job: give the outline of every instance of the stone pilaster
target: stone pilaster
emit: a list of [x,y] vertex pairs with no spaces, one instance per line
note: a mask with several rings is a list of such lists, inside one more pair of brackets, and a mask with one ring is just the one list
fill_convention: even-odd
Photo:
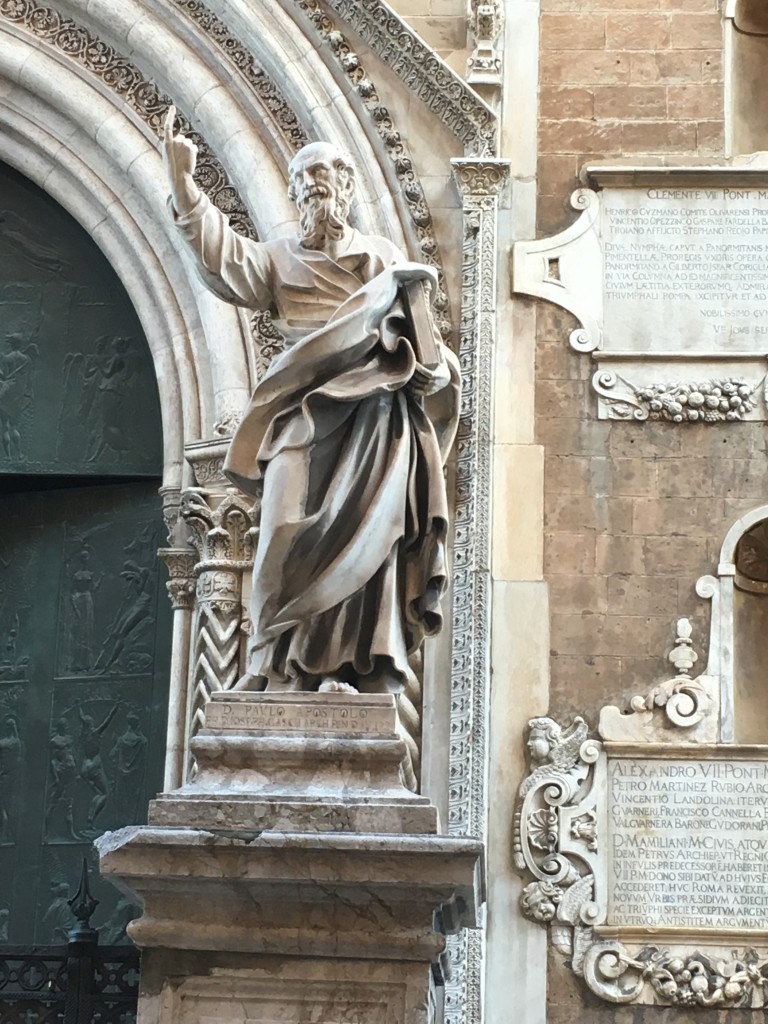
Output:
[[[487,723],[490,671],[490,524],[492,417],[492,363],[496,326],[497,268],[496,238],[500,196],[508,180],[508,162],[496,159],[459,159],[453,161],[454,177],[463,199],[464,237],[462,259],[462,301],[459,356],[462,376],[462,408],[457,443],[453,600],[451,707],[450,778],[448,826],[451,834],[485,838],[487,813],[486,770]],[[480,1022],[483,950],[482,933],[463,933],[451,941],[452,976],[446,988],[446,1020],[452,1024]]]

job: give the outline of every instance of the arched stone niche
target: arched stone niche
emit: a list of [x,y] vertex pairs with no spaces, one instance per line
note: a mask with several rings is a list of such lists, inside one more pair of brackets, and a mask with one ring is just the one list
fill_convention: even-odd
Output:
[[[208,611],[234,615],[235,658],[244,627],[241,602],[248,588],[248,509],[222,494],[225,484],[217,470],[222,439],[243,406],[260,371],[247,313],[217,301],[205,288],[179,246],[169,219],[158,135],[167,104],[172,101],[216,159],[223,176],[221,196],[250,218],[254,235],[265,240],[291,231],[295,214],[286,197],[286,166],[302,140],[323,138],[349,149],[359,171],[356,227],[389,237],[413,259],[439,266],[445,282],[447,332],[460,354],[465,391],[462,419],[451,478],[455,499],[453,592],[444,609],[451,623],[426,657],[425,675],[436,679],[435,698],[425,707],[431,750],[425,760],[431,790],[449,833],[484,837],[487,823],[486,758],[490,564],[488,508],[490,488],[491,373],[496,301],[496,223],[507,179],[508,164],[495,158],[496,121],[491,109],[424,47],[403,22],[376,0],[363,4],[290,0],[255,5],[251,0],[124,0],[57,0],[47,7],[32,0],[0,0],[0,136],[5,160],[52,195],[92,235],[120,277],[141,321],[154,361],[163,416],[163,486],[172,546],[166,559],[175,611],[166,786],[180,779],[197,690],[201,608],[196,593],[201,555],[177,525],[182,492],[188,493],[188,521],[197,517],[202,546],[223,522],[242,591],[228,599],[212,593]],[[451,1019],[480,1020],[481,937],[475,935],[452,948],[454,975],[448,998]],[[223,659],[214,684],[223,689],[232,672],[230,621],[215,640]],[[217,498],[205,508],[194,505],[194,485]]]
[[[0,85],[3,95],[0,129],[6,161],[48,191],[90,231],[119,274],[141,318],[156,365],[164,417],[166,486],[177,487],[183,482],[183,445],[214,436],[214,425],[244,405],[256,375],[247,314],[219,302],[207,292],[179,246],[165,206],[166,187],[157,135],[166,105],[172,100],[225,166],[231,202],[248,210],[258,238],[267,239],[290,232],[296,216],[286,194],[286,168],[295,149],[309,138],[325,138],[351,151],[358,171],[357,227],[366,232],[386,235],[416,259],[440,260],[424,195],[413,172],[401,173],[407,153],[390,151],[371,129],[372,117],[340,68],[320,53],[289,3],[271,8],[268,24],[240,4],[226,5],[227,24],[217,18],[215,3],[197,23],[182,4],[170,0],[151,12],[141,2],[125,3],[118,18],[111,3],[59,2],[54,9],[28,1],[5,5],[0,16]],[[226,55],[239,39],[242,52],[258,62],[248,79]],[[148,91],[154,92],[154,105],[133,102]],[[446,178],[450,157],[461,154],[449,148],[443,155]],[[130,89],[121,93],[120,78],[135,77]],[[271,87],[272,77],[280,80],[280,90]]]
[[768,663],[768,508],[763,513],[764,517],[744,532],[738,542],[735,555],[734,599],[733,610],[734,634],[734,730],[736,743],[766,743],[768,739],[768,691],[765,668]]
[[768,60],[768,10],[762,0],[729,0],[725,10],[726,140],[727,155],[734,156],[768,150],[768,83],[765,76],[765,67]]
[[768,658],[768,506],[760,506],[740,518],[728,531],[721,550],[718,570],[720,597],[720,635],[719,640],[721,692],[721,734],[723,741],[743,744],[768,742],[768,693],[765,683],[765,665]]

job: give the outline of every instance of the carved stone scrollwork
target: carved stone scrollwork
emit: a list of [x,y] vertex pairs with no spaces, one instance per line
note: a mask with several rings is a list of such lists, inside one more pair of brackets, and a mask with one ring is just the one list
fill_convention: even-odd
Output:
[[[365,43],[376,56],[404,81],[407,86],[465,146],[468,153],[487,155],[494,153],[497,142],[497,120],[493,112],[456,73],[451,70],[389,6],[377,0],[361,3],[357,0],[328,0],[328,5]],[[317,9],[313,0],[294,0],[304,10]]]
[[231,437],[242,419],[244,408],[244,402],[231,398],[218,400],[218,417],[213,426],[213,434],[217,437]]
[[576,950],[569,930],[590,926],[605,918],[605,901],[595,893],[595,868],[601,840],[593,768],[601,753],[601,745],[587,737],[587,726],[582,718],[577,717],[567,734],[550,717],[531,720],[528,746],[534,768],[521,785],[515,821],[513,856],[516,867],[535,879],[524,887],[521,905],[525,915],[537,921],[558,923],[558,948],[565,946],[569,954]]
[[[525,881],[520,902],[523,915],[550,928],[551,944],[568,959],[571,968],[599,998],[614,1004],[641,1003],[687,1007],[764,1008],[768,1003],[768,965],[765,954],[752,948],[739,952],[716,931],[698,936],[707,951],[685,949],[688,934],[666,935],[667,948],[647,942],[629,948],[616,939],[615,908],[609,912],[608,884],[634,884],[634,878],[621,882],[610,823],[622,801],[621,792],[608,786],[617,749],[589,739],[585,722],[578,716],[566,732],[552,718],[535,718],[529,724],[530,773],[521,783],[515,820],[513,858]],[[678,641],[670,656],[681,680],[695,663],[687,620],[678,623]],[[648,937],[659,933],[657,918],[645,932]],[[643,938],[643,929],[630,929],[627,938]],[[638,824],[638,842],[644,841]]]
[[271,364],[272,360],[284,350],[285,340],[283,336],[274,324],[268,311],[258,311],[250,318],[251,330],[256,349],[256,376],[258,380],[262,378]]
[[629,1003],[638,999],[646,985],[650,986],[660,1004],[690,1007],[714,1007],[725,1008],[765,1006],[765,996],[768,985],[768,963],[754,950],[749,950],[741,957],[721,958],[700,953],[680,954],[653,946],[647,946],[632,955],[616,941],[601,941],[591,946],[584,956],[584,977],[591,990],[607,1001],[614,1003]]
[[[171,99],[160,92],[155,83],[144,76],[141,71],[124,56],[73,20],[31,0],[0,0],[0,15],[17,23],[82,66],[101,81],[137,114],[156,135],[161,136],[163,122]],[[240,196],[229,180],[225,170],[202,136],[191,128],[190,122],[179,112],[178,122],[182,130],[198,148],[196,179],[215,205],[223,211],[238,230],[249,237],[256,238],[255,228]]]
[[573,971],[584,975],[587,955],[594,946],[593,927],[606,919],[607,899],[604,884],[605,829],[601,822],[602,804],[602,773],[596,769],[605,762],[601,744],[589,738],[586,723],[578,716],[566,732],[550,717],[531,719],[528,742],[532,771],[521,784],[514,824],[513,859],[516,867],[529,880],[522,890],[520,904],[523,914],[532,920],[550,926],[552,944],[570,960]]
[[[668,656],[676,671],[676,675],[657,684],[645,695],[636,695],[630,702],[630,711],[622,714],[616,706],[605,706],[600,710],[599,733],[603,739],[620,741],[661,739],[663,729],[672,726],[680,729],[691,730],[698,726],[695,738],[699,741],[716,739],[717,720],[716,681],[706,673],[694,678],[689,674],[699,657],[693,649],[691,622],[682,617],[677,623],[677,633],[674,647]],[[658,721],[658,713],[662,708],[666,721]]]
[[252,504],[232,488],[221,498],[215,498],[216,504],[209,502],[207,493],[192,489],[183,495],[181,515],[190,528],[190,534],[198,559],[195,566],[197,613],[194,637],[189,735],[194,735],[203,723],[203,710],[212,693],[230,689],[240,675],[240,652],[243,620],[242,576],[252,566],[255,535],[255,514]]
[[310,141],[295,114],[276,85],[256,63],[253,56],[229,30],[225,24],[200,0],[173,0],[174,4],[201,28],[209,38],[215,42],[229,62],[234,65],[258,95],[263,109],[269,113],[280,133],[295,152]]

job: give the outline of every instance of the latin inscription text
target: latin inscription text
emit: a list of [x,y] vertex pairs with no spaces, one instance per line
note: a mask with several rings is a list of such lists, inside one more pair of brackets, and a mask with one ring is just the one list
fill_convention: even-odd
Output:
[[609,843],[612,866],[609,896],[609,923],[620,926],[668,926],[672,927],[763,929],[768,927],[768,888],[765,884],[765,866],[768,859],[768,764],[760,762],[731,762],[710,760],[612,759],[609,763]]

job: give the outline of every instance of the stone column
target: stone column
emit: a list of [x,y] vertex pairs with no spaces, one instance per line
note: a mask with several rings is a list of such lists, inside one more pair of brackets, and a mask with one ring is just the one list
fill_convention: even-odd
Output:
[[203,490],[189,490],[182,498],[182,515],[190,530],[191,538],[200,559],[195,566],[197,611],[193,642],[191,688],[189,706],[189,736],[193,736],[202,725],[205,706],[213,693],[230,690],[241,674],[241,641],[243,622],[243,575],[251,569],[253,561],[252,503],[232,487],[222,495]]
[[176,774],[167,789],[180,785],[189,769],[189,741],[202,726],[205,706],[213,693],[227,691],[234,685],[242,671],[244,640],[249,628],[246,610],[256,531],[257,514],[252,501],[230,485],[221,470],[229,439],[189,445],[185,451],[194,471],[196,485],[181,493],[178,513],[188,545],[186,551],[193,554],[192,591],[193,601],[188,618],[186,681],[183,690],[179,689],[181,711],[172,703],[182,717],[183,750],[181,774]]
[[191,637],[194,609],[196,552],[191,548],[160,548],[158,555],[165,564],[169,574],[166,585],[173,609],[173,628],[171,656],[165,775],[163,790],[175,789],[183,781],[186,745],[186,715]]
[[180,514],[181,495],[178,487],[162,487],[160,491],[163,502],[163,515],[168,537],[168,547],[158,549],[158,556],[166,566],[169,577],[166,586],[173,610],[173,623],[165,768],[163,789],[174,789],[182,783],[186,743],[186,710],[189,671],[189,654],[194,606],[195,582],[194,572],[197,556],[187,539],[187,532]]

